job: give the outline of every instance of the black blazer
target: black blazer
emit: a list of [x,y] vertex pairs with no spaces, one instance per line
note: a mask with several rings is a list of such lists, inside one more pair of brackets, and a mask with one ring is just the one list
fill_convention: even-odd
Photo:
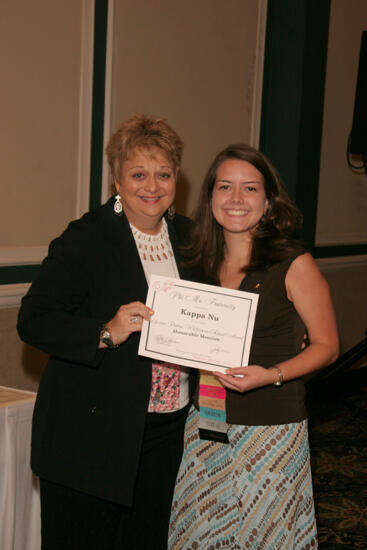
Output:
[[[64,233],[50,244],[48,257],[44,260],[39,274],[22,302],[18,320],[18,331],[23,340],[51,355],[40,384],[33,420],[31,464],[34,472],[42,478],[106,499],[126,505],[132,504],[133,493],[151,387],[151,360],[137,355],[139,334],[133,334],[116,350],[98,349],[99,335],[102,325],[113,317],[119,306],[137,300],[146,302],[147,284],[133,236],[125,216],[117,217],[113,212],[113,198],[106,205],[70,224]],[[188,229],[188,219],[177,215],[174,221],[166,220],[181,278],[188,278],[187,273],[180,269],[178,245],[183,241]]]

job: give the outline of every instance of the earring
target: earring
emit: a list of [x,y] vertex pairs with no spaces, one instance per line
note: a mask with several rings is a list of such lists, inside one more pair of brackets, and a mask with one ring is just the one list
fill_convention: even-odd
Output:
[[173,204],[168,208],[167,212],[167,216],[169,220],[173,220],[175,216],[175,208]]
[[115,197],[115,201],[113,209],[114,209],[114,213],[119,216],[121,216],[123,211],[122,203],[121,202],[121,198],[119,194],[118,193]]

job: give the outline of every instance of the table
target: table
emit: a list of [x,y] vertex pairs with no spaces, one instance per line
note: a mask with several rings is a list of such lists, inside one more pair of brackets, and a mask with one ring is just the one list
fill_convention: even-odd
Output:
[[32,415],[36,394],[0,386],[0,550],[41,550],[41,534],[39,485],[38,480],[32,473],[30,467],[30,448]]

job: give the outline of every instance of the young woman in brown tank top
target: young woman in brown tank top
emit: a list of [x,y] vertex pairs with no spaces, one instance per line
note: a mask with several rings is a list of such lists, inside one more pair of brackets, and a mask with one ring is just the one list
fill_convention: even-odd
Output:
[[[204,181],[196,214],[191,244],[186,251],[187,264],[192,268],[197,280],[230,288],[259,293],[259,298],[249,363],[222,373],[214,373],[226,391],[225,401],[228,443],[200,439],[199,430],[200,414],[197,408],[192,408],[186,426],[185,452],[177,480],[171,518],[169,550],[228,548],[232,549],[259,548],[275,550],[317,548],[317,538],[313,499],[304,390],[302,377],[331,363],[338,356],[338,338],[334,312],[328,287],[313,258],[294,237],[300,225],[301,215],[291,201],[274,166],[262,153],[246,145],[240,144],[229,146],[217,155],[209,169]],[[310,343],[305,349],[301,349],[305,329]]]

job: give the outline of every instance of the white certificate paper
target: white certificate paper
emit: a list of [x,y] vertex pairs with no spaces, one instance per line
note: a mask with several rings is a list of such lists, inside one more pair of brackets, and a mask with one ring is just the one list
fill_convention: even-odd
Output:
[[139,349],[139,355],[150,357],[154,359],[200,369],[225,372],[226,368],[247,365],[249,356],[258,300],[257,294],[155,275],[151,275],[146,305],[154,310],[154,314],[149,321],[143,321]]

